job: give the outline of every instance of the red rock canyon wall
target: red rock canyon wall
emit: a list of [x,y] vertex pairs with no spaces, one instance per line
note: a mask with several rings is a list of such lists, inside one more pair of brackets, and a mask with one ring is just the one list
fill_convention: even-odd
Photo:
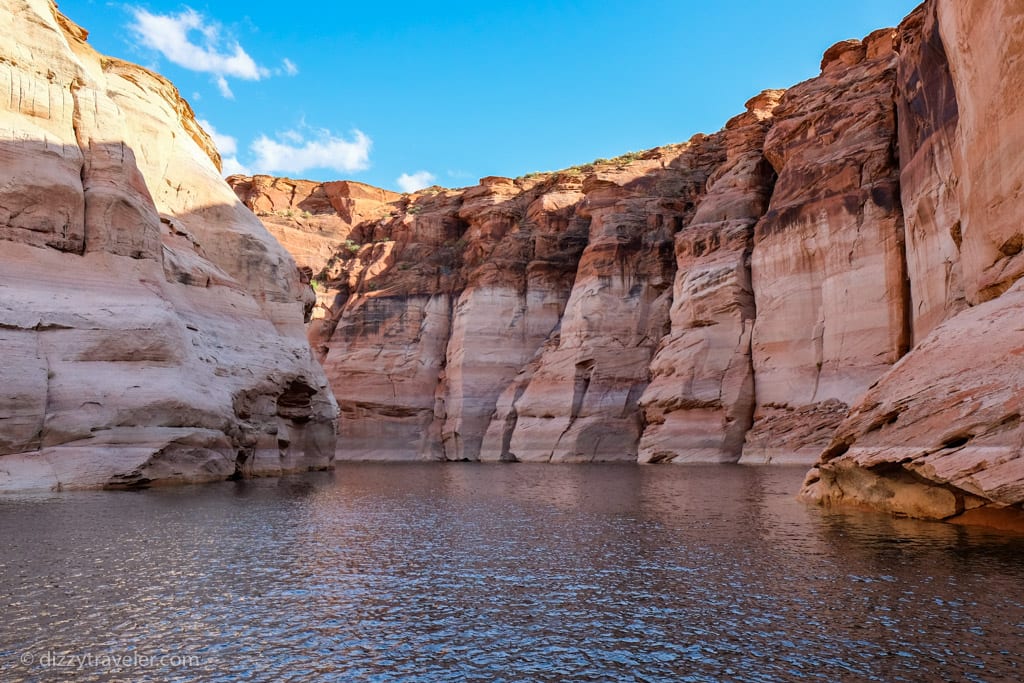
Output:
[[[238,194],[313,274],[319,293],[313,336],[341,405],[339,457],[554,461],[815,462],[803,495],[812,500],[864,504],[920,516],[951,517],[977,506],[1018,506],[1024,499],[1019,478],[1021,377],[1014,360],[1024,338],[1013,318],[1020,303],[1022,167],[1021,44],[1024,4],[1013,2],[990,6],[938,0],[923,4],[899,26],[830,47],[819,76],[784,91],[763,92],[720,132],[677,145],[519,179],[487,178],[475,187],[394,195],[351,183],[315,184],[264,177],[231,179]],[[344,208],[311,197],[351,196]],[[305,219],[281,216],[308,207]]]
[[98,55],[48,0],[9,0],[0,10],[15,36],[0,53],[0,333],[7,359],[0,372],[0,490],[141,485],[164,481],[196,481],[328,466],[332,458],[465,460],[815,463],[801,495],[820,503],[866,505],[901,514],[943,519],[1018,511],[1024,501],[1024,434],[1021,423],[1024,275],[1024,105],[1021,101],[1024,3],[925,2],[899,26],[830,47],[818,76],[784,91],[761,92],[720,132],[648,151],[522,178],[486,178],[474,187],[399,194],[348,181],[324,183],[260,176],[220,181],[218,153],[172,85],[142,68]]

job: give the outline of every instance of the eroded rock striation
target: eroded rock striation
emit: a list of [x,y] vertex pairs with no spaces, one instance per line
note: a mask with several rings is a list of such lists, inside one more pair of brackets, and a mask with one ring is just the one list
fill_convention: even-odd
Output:
[[220,178],[220,157],[177,90],[163,78],[140,67],[100,55],[86,43],[86,32],[63,17],[49,0],[7,0],[0,5],[5,40],[0,47],[0,333],[4,354],[0,377],[0,491],[110,486],[129,487],[164,482],[189,482],[326,467],[334,456],[336,406],[324,375],[306,345],[302,305],[313,300],[292,259]]
[[491,178],[459,191],[436,188],[405,196],[374,194],[359,216],[323,206],[301,220],[280,215],[302,209],[310,190],[281,192],[278,188],[306,187],[303,180],[231,178],[237,193],[287,245],[295,230],[336,220],[334,251],[326,262],[299,247],[294,250],[320,287],[318,322],[311,332],[341,405],[340,458],[430,458],[458,460],[701,462],[814,462],[862,393],[909,350],[911,333],[894,93],[899,62],[894,29],[830,48],[818,77],[787,90],[760,93],[722,131],[680,144],[519,179]]
[[1020,153],[1024,109],[1019,94],[1023,75],[1018,67],[1024,55],[1024,7],[1020,3],[970,4],[941,0],[924,4],[900,28],[900,82],[895,97],[899,113],[902,190],[908,223],[908,258],[915,341],[914,349],[863,396],[840,426],[807,481],[802,495],[817,502],[865,505],[895,513],[935,519],[981,519],[996,512],[1018,513],[1024,500],[1024,434],[1020,421],[1024,371],[1019,359],[1024,347],[1024,326],[1020,323],[1024,168]]
[[984,508],[1018,508],[1024,500],[1018,356],[1024,337],[1019,321],[1024,167],[1020,155],[1024,110],[1019,99],[1024,7],[928,0],[899,26],[830,47],[819,76],[784,91],[765,91],[719,133],[696,136],[686,143],[517,179],[487,178],[475,187],[396,195],[356,185],[321,185],[264,177],[231,179],[236,190],[309,269],[320,293],[311,334],[341,406],[339,457],[557,461],[636,460],[643,462],[815,462],[802,495],[818,502],[864,504],[904,514],[944,519]]

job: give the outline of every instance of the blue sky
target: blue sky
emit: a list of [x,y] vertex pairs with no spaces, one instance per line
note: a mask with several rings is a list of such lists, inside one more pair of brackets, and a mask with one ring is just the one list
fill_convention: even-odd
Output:
[[810,1],[572,0],[287,3],[258,1],[205,3],[155,0],[141,4],[110,3],[105,0],[58,0],[62,11],[90,32],[90,42],[102,52],[146,65],[171,79],[217,138],[227,169],[321,180],[352,179],[391,189],[410,189],[432,183],[453,187],[469,185],[486,175],[516,176],[533,171],[551,170],[687,139],[694,133],[717,131],[752,96],[765,88],[786,87],[817,74],[822,52],[833,43],[896,24],[919,3],[915,0]]

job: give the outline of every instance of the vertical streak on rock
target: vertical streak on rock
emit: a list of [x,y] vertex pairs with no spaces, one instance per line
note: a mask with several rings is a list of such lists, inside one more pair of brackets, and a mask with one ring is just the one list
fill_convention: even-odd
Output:
[[1021,224],[1021,204],[1024,194],[1024,108],[1020,104],[1020,93],[1024,91],[1024,1],[1004,0],[1000,2],[957,2],[950,0],[933,0],[939,28],[956,94],[958,118],[953,163],[962,218],[958,229],[966,298],[972,305],[997,297],[1024,275],[1024,228]]
[[517,417],[508,456],[528,461],[556,461],[635,460],[642,427],[639,400],[650,379],[650,362],[666,329],[676,267],[672,246],[676,229],[689,221],[710,174],[722,159],[719,137],[699,136],[686,145],[630,163],[609,164],[584,180],[586,198],[578,214],[590,219],[589,242],[580,260],[571,295],[562,316],[557,343],[546,347],[515,406]]
[[[899,290],[892,298],[893,304],[890,308],[890,313],[893,317],[891,324],[892,328],[897,331],[890,354],[893,364],[908,353],[914,344],[913,294],[907,257],[907,234],[905,213],[902,209],[902,201],[898,201],[899,209],[896,222],[895,249],[885,253],[889,262],[886,267],[887,272],[891,272],[893,283]],[[890,164],[893,168],[901,169],[898,148],[899,113],[895,100],[895,85],[894,83],[892,110],[892,116],[897,134],[893,137],[889,152]],[[897,196],[902,197],[901,186],[897,180]]]
[[929,3],[918,8],[902,22],[898,30],[899,59],[894,94],[897,111],[901,198],[904,209],[906,267],[912,301],[910,345],[926,336],[938,323],[966,308],[958,237],[952,228],[960,224],[960,203],[956,192],[957,182],[952,168],[959,107],[935,13],[935,3]]
[[123,141],[104,140],[104,134],[113,125],[125,130],[124,115],[111,96],[105,96],[102,85],[90,83],[91,76],[86,74],[71,85],[75,103],[73,123],[76,137],[83,154],[82,182],[84,191],[86,232],[84,238],[83,252],[98,251],[137,258],[160,259],[162,255],[159,217],[152,197],[131,150],[126,150]]
[[[448,350],[449,368],[446,387],[446,414],[442,430],[445,458],[451,460],[495,459],[501,456],[499,451],[483,452],[483,443],[503,391],[546,340],[556,326],[569,295],[572,280],[567,280],[566,256],[550,248],[579,227],[574,215],[581,196],[578,180],[563,178],[545,186],[547,192],[541,197],[538,189],[526,191],[509,178],[487,178],[477,187],[464,191],[459,217],[469,225],[463,238],[467,243],[467,286],[459,298],[453,318],[452,338]],[[568,259],[574,262],[579,253],[575,251]]]
[[651,364],[651,381],[640,400],[646,424],[637,454],[640,462],[734,462],[740,458],[745,435],[752,422],[755,386],[751,355],[751,334],[756,313],[750,269],[754,225],[767,208],[774,180],[774,172],[761,153],[773,110],[782,95],[781,91],[766,91],[746,104],[748,111],[730,121],[721,135],[724,157],[709,179],[706,195],[700,199],[694,219],[675,236],[675,255],[677,264],[669,334],[663,339]]
[[873,33],[862,41],[844,41],[826,51],[821,75],[788,90],[774,114],[774,124],[766,139],[765,154],[779,174],[768,211],[757,225],[751,271],[758,305],[753,344],[758,403],[753,430],[748,433],[743,460],[751,462],[778,461],[783,458],[813,463],[849,405],[897,359],[905,342],[904,301],[905,280],[901,258],[902,224],[898,177],[893,155],[895,124],[892,95],[896,64],[892,28]]
[[439,383],[443,381],[445,349],[450,336],[450,295],[441,293],[433,295],[419,295],[368,297],[360,295],[348,304],[330,341],[332,363],[327,366],[328,376],[336,391],[341,411],[339,434],[343,457],[359,459],[438,459],[439,435],[436,423],[444,408],[437,403]]
[[80,183],[83,189],[82,198],[82,209],[81,240],[80,248],[75,251],[80,255],[84,254],[87,249],[87,236],[86,224],[89,213],[88,206],[88,195],[84,190],[86,184],[87,150],[83,140],[83,136],[78,123],[81,117],[80,109],[81,105],[77,94],[81,86],[79,81],[76,77],[69,86],[73,104],[73,108],[71,120],[73,132],[80,151],[82,159],[79,174]]

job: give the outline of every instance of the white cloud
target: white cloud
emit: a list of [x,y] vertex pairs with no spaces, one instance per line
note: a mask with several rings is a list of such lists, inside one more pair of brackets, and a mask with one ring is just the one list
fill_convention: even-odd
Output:
[[252,175],[249,169],[238,161],[237,156],[238,147],[236,138],[217,131],[214,126],[204,119],[196,120],[200,125],[211,137],[222,158],[223,175],[227,176],[237,174]]
[[282,62],[285,73],[290,76],[294,76],[298,74],[299,70],[296,64],[289,59],[285,57]]
[[178,14],[153,14],[142,8],[129,8],[135,20],[129,26],[141,44],[158,52],[171,62],[190,70],[214,75],[217,86],[223,96],[232,97],[226,77],[257,81],[270,76],[270,71],[256,63],[237,41],[222,38],[220,25],[188,7]]
[[399,188],[404,192],[411,193],[429,186],[433,184],[436,178],[432,173],[420,170],[411,174],[405,173],[401,174],[396,181]]
[[218,76],[215,80],[218,89],[222,96],[227,99],[234,99],[234,95],[226,79],[222,76]]
[[251,148],[256,157],[251,166],[261,172],[276,172],[292,174],[300,174],[310,169],[321,168],[343,173],[365,170],[369,165],[369,153],[373,141],[360,130],[353,130],[349,140],[336,136],[328,130],[317,130],[313,139],[296,131],[290,131],[280,136],[283,140],[273,140],[263,134],[252,143]]
[[253,174],[248,167],[240,163],[236,156],[222,157],[222,172],[224,176],[236,175],[236,174],[249,176]]

